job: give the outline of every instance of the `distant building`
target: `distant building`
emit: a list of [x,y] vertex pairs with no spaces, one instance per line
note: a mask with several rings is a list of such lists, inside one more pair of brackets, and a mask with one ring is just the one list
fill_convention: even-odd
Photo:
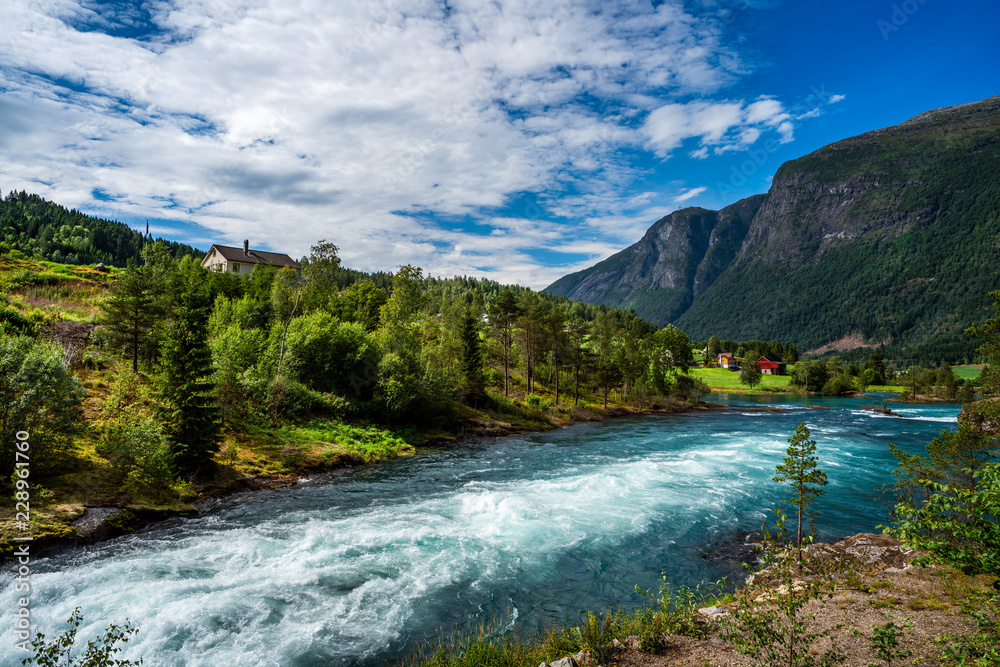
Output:
[[762,374],[779,375],[787,375],[787,364],[784,362],[769,356],[762,356],[756,363]]
[[201,265],[213,271],[243,274],[244,275],[251,273],[256,267],[261,265],[282,268],[287,267],[301,272],[301,265],[293,260],[286,254],[253,250],[249,249],[249,241],[245,239],[243,248],[219,245],[213,245],[202,260]]
[[739,368],[739,362],[732,353],[725,352],[718,355],[718,363],[720,367],[729,369],[731,368]]

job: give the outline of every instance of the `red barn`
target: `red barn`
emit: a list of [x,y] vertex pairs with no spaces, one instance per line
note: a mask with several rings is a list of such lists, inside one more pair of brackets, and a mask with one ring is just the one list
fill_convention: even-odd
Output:
[[769,356],[763,356],[756,363],[762,374],[779,375],[786,375],[787,365],[786,363]]

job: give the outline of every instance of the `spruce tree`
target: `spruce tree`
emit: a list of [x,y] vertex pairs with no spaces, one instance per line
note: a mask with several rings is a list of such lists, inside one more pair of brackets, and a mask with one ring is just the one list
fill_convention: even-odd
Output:
[[146,336],[155,325],[157,318],[149,273],[145,267],[130,266],[118,275],[112,287],[110,297],[103,303],[104,317],[109,335],[114,343],[124,346],[131,358],[133,372],[137,372],[139,353]]
[[218,451],[220,435],[219,412],[212,394],[213,387],[208,378],[212,371],[211,351],[207,339],[207,325],[211,308],[207,272],[195,262],[185,259],[180,266],[180,287],[173,309],[174,318],[166,334],[161,351],[162,377],[161,392],[169,406],[175,462],[183,471],[194,472],[212,467],[212,457]]
[[465,385],[466,395],[474,401],[484,393],[484,382],[483,371],[484,367],[478,323],[471,310],[466,309],[461,321],[461,327],[460,336],[461,340],[460,361],[460,366]]
[[828,482],[826,474],[817,469],[816,442],[810,438],[812,432],[801,422],[793,436],[788,439],[789,445],[783,462],[776,467],[775,482],[788,482],[795,493],[789,500],[797,509],[797,537],[798,561],[802,561],[802,546],[803,518],[809,512],[809,507],[814,499],[825,494],[823,488]]

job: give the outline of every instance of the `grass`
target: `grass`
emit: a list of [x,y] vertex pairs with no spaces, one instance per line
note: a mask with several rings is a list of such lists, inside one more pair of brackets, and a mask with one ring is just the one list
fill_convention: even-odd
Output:
[[106,296],[108,285],[116,270],[101,272],[89,266],[78,266],[0,256],[0,292],[8,295],[9,305],[30,321],[38,323],[65,320],[94,322],[99,314],[99,306]]
[[578,625],[567,622],[558,623],[533,636],[523,637],[509,630],[502,624],[482,625],[461,629],[417,648],[410,656],[399,664],[423,667],[480,667],[484,665],[511,667],[533,667],[587,650],[592,655],[589,664],[611,664],[615,652],[612,645],[615,640],[623,644],[630,635],[639,638],[639,650],[657,654],[667,647],[667,635],[703,636],[704,627],[696,610],[701,606],[716,604],[729,599],[722,595],[722,581],[704,588],[671,590],[661,587],[658,600],[651,596],[645,606],[635,610],[612,610],[599,614],[592,612],[581,614]]
[[793,390],[790,386],[791,376],[762,375],[760,384],[753,390],[740,382],[740,374],[726,369],[718,368],[696,368],[689,371],[692,376],[703,380],[710,387],[714,389],[724,389],[728,391],[756,391]]
[[982,372],[984,365],[982,364],[976,364],[972,365],[964,365],[952,367],[954,374],[958,377],[964,380],[972,379],[974,380],[978,378]]

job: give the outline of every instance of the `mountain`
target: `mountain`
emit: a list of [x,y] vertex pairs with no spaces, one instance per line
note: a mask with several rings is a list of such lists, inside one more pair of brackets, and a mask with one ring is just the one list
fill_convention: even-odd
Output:
[[732,262],[739,251],[765,195],[753,195],[719,211],[690,207],[669,214],[652,225],[640,241],[589,269],[565,276],[548,287],[546,291],[590,303],[632,308],[641,317],[662,325],[675,320],[691,307],[693,300],[714,282]]
[[[18,250],[29,256],[41,257],[52,261],[71,264],[91,264],[102,262],[116,266],[125,266],[130,259],[139,262],[144,241],[143,234],[119,222],[92,217],[48,201],[37,195],[12,191],[5,197],[0,198],[0,254],[10,250]],[[172,256],[194,255],[200,257],[205,253],[191,246],[171,241],[164,241]]]
[[885,345],[930,359],[961,359],[969,356],[977,344],[965,338],[963,329],[986,318],[989,290],[1000,289],[1000,99],[1000,95],[979,102],[929,111],[897,125],[836,142],[779,167],[766,194],[749,197],[717,212],[693,207],[677,211],[655,223],[640,242],[586,270],[566,276],[546,290],[588,302],[634,308],[642,317],[661,325],[672,322],[698,340],[710,337],[793,341],[802,349],[831,345],[833,350]]

